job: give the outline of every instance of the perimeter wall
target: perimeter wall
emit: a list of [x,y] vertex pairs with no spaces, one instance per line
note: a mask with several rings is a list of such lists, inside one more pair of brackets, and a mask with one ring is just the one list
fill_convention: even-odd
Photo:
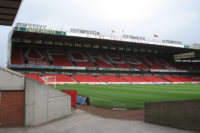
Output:
[[200,131],[200,100],[184,100],[180,101],[176,101],[156,102],[149,102],[145,104],[145,122],[149,122],[150,123],[163,125],[187,130]]

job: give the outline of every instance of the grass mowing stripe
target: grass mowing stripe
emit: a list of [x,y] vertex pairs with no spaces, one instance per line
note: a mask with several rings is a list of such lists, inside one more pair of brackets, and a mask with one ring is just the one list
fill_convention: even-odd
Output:
[[62,90],[66,89],[70,89],[77,90],[78,94],[82,95],[89,96],[91,101],[91,104],[98,106],[107,107],[114,107],[135,108],[144,108],[144,103],[150,101],[159,101],[172,100],[193,99],[199,99],[200,97],[200,85],[198,84],[167,84],[163,85],[57,85],[57,89]]

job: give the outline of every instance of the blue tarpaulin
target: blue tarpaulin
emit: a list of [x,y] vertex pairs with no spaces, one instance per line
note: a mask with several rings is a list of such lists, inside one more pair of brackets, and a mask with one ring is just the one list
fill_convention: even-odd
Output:
[[[76,103],[79,104],[89,105],[89,104],[88,101],[89,103],[89,98],[84,96],[77,95],[76,98]],[[87,101],[87,99],[88,99],[88,100]]]
[[77,95],[76,98],[76,103],[79,104],[85,104],[86,102],[86,97]]

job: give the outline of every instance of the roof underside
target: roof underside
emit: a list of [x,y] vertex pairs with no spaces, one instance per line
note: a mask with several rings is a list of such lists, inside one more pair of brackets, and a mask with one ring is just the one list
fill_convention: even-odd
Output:
[[12,26],[13,23],[15,19],[17,13],[19,9],[20,5],[22,1],[23,0],[0,0],[0,25],[11,26]]
[[[47,41],[60,42],[65,43],[69,43],[76,44],[74,43],[86,44],[97,45],[97,44],[101,46],[105,45],[112,46],[118,46],[128,48],[128,47],[133,48],[149,50],[148,49],[154,50],[158,50],[163,51],[163,54],[170,55],[183,53],[192,52],[199,52],[199,50],[193,49],[182,48],[165,46],[156,45],[146,44],[137,43],[120,41],[111,40],[101,39],[90,38],[74,36],[68,36],[56,35],[40,33],[27,32],[19,31],[14,31],[12,35],[12,38],[17,38],[23,40],[23,39],[38,40],[42,40],[43,42]],[[45,45],[45,43],[42,44]],[[57,45],[55,44],[54,44],[55,46]]]

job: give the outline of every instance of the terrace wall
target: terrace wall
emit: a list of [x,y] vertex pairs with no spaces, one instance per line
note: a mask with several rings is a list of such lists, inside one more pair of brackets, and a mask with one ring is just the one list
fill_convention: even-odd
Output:
[[26,82],[25,101],[25,126],[35,126],[43,124],[50,121],[64,117],[69,114],[71,113],[71,97],[60,91],[52,88],[36,81],[36,80],[26,78]]
[[1,67],[0,68],[0,90],[24,90],[24,75],[21,74],[11,70]]
[[163,125],[187,130],[200,131],[200,107],[200,100],[185,100],[181,101],[175,101],[155,102],[149,102],[145,104],[145,122],[146,122]]
[[18,73],[5,68],[0,67],[0,127],[8,127],[25,126],[34,126],[46,123],[47,122],[64,117],[71,112],[71,97],[60,91],[45,85],[37,81],[32,79],[26,78],[22,75]]

